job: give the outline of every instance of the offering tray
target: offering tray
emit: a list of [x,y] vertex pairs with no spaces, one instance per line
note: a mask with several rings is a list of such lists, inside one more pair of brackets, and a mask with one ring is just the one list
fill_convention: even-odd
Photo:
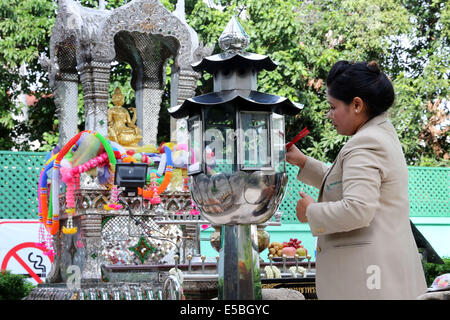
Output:
[[[284,257],[274,257],[271,259],[275,262],[283,262]],[[286,261],[294,261],[297,259],[294,257],[285,257]],[[298,259],[299,262],[304,260],[308,257],[304,256],[299,256]]]

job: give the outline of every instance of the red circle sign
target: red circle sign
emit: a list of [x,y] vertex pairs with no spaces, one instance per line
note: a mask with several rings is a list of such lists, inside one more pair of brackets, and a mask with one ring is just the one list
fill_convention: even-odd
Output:
[[[33,248],[37,249],[41,251],[45,254],[48,250],[42,248],[39,243],[31,242],[24,242],[12,248],[5,256],[2,263],[0,268],[2,272],[6,271],[6,268],[11,258],[14,258],[28,273],[36,282],[40,283],[44,282],[42,280],[30,267],[17,253],[19,251],[23,249],[29,248]],[[52,264],[53,261],[53,256],[48,256]]]

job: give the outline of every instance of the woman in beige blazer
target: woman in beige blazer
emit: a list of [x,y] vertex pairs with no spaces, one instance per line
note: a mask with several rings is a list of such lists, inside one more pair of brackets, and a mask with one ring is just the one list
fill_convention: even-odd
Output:
[[426,292],[426,283],[417,247],[410,227],[408,191],[408,170],[397,134],[385,112],[394,102],[394,90],[386,75],[380,71],[376,63],[351,63],[339,60],[331,69],[327,79],[327,99],[330,105],[329,118],[340,135],[352,136],[344,146],[330,167],[319,161],[305,155],[293,145],[287,152],[287,161],[300,167],[298,180],[320,189],[318,202],[303,192],[297,206],[297,217],[302,222],[308,222],[313,235],[317,236],[316,279],[317,294],[319,299],[413,299]]

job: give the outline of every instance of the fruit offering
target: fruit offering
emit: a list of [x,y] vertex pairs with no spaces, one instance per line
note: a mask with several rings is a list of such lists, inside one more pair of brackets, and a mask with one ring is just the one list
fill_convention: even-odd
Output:
[[269,245],[268,250],[269,248],[269,255],[273,255],[273,257],[282,257],[284,253],[287,257],[293,257],[297,254],[298,256],[303,257],[307,255],[307,250],[301,245],[301,241],[295,238],[290,238],[289,242],[285,242],[281,243],[279,242],[273,242]]
[[288,257],[294,257],[296,253],[296,249],[293,247],[284,247],[282,250],[282,256],[283,254],[286,255]]
[[282,255],[283,244],[279,242],[274,242],[270,244],[268,248],[269,250],[269,255],[271,255],[271,254],[275,257],[281,257]]
[[307,254],[307,249],[302,246],[302,247],[296,249],[296,254],[300,257],[302,257],[307,256],[308,252]]
[[300,247],[301,245],[301,241],[295,238],[290,238],[290,241],[288,242],[283,242],[283,246],[286,247],[294,247],[296,249]]

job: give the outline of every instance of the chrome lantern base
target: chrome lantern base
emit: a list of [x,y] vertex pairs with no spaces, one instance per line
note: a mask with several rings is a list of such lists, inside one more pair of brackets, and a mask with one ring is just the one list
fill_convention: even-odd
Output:
[[257,225],[223,225],[221,232],[221,244],[219,265],[218,296],[219,300],[262,300],[260,272],[257,231]]

